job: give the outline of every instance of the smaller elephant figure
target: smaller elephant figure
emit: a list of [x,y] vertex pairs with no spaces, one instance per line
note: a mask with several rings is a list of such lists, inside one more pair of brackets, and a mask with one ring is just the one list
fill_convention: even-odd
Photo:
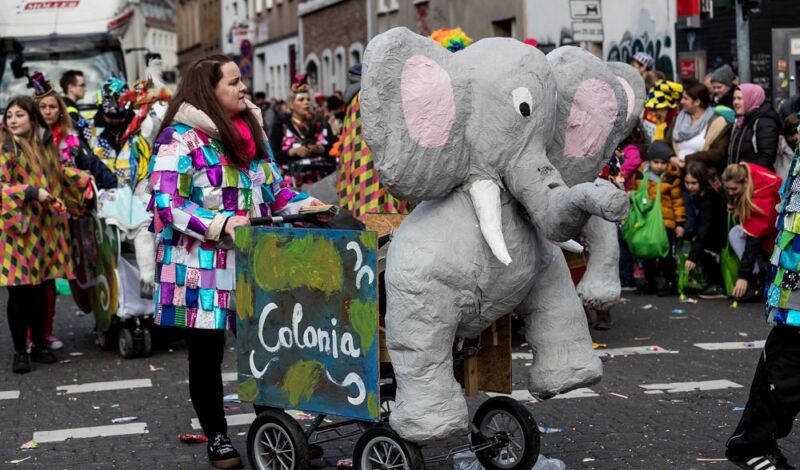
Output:
[[[397,379],[396,405],[389,422],[404,439],[419,441],[444,438],[468,430],[467,404],[453,374],[452,346],[456,337],[475,337],[502,316],[514,310],[526,320],[526,336],[534,352],[528,387],[535,396],[544,398],[598,382],[603,366],[592,348],[585,316],[560,249],[554,244],[576,237],[592,215],[613,221],[623,219],[629,207],[626,195],[610,186],[586,182],[568,186],[546,150],[556,129],[564,129],[565,158],[583,173],[596,175],[613,135],[621,136],[628,116],[627,96],[616,76],[602,66],[585,76],[570,96],[559,96],[554,68],[542,52],[513,39],[489,38],[454,53],[404,28],[396,28],[374,38],[366,48],[362,86],[362,122],[365,139],[373,151],[381,181],[394,197],[421,202],[396,232],[387,257],[387,344]],[[558,112],[563,104],[569,112]]]
[[[640,75],[632,66],[619,62],[604,63],[587,51],[576,47],[566,46],[550,52],[547,56],[556,77],[558,95],[564,99],[558,105],[559,121],[567,121],[572,111],[571,106],[586,77],[596,74],[599,69],[606,69],[615,76],[625,95],[625,120],[622,132],[609,134],[605,145],[583,148],[568,140],[569,126],[556,129],[547,149],[548,158],[563,176],[566,184],[570,186],[591,181],[612,187],[608,180],[596,178],[601,167],[610,158],[619,142],[631,133],[635,127],[640,124],[646,96],[645,84]],[[619,302],[621,287],[619,277],[619,244],[616,224],[593,215],[588,221],[581,234],[587,260],[586,272],[577,286],[577,292],[586,308],[608,311]],[[587,158],[594,164],[587,164]]]

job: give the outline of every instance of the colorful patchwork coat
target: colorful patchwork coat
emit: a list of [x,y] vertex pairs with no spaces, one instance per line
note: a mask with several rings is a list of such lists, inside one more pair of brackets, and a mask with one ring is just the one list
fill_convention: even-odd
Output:
[[800,157],[796,154],[793,160],[788,174],[781,190],[781,203],[778,208],[779,216],[776,224],[779,231],[771,260],[772,265],[768,279],[767,298],[767,321],[773,325],[785,325],[800,327],[800,270],[800,176]]
[[[89,197],[84,191],[91,188],[91,176],[75,168],[66,168],[59,162],[61,181],[57,184],[46,182],[42,174],[34,170],[29,161],[9,136],[0,133],[0,221],[2,228],[0,235],[0,251],[2,258],[0,269],[0,286],[38,285],[47,280],[58,278],[74,279],[74,270],[68,238],[67,212],[59,212],[51,205],[45,205],[35,200],[26,200],[25,191],[28,187],[45,188],[55,197],[61,200],[73,211],[82,210],[84,198]],[[43,139],[46,145],[54,145],[49,131],[44,134]]]
[[[220,141],[218,132],[212,121],[202,111],[185,102],[176,115],[172,125],[163,130],[155,142],[153,157],[150,161],[150,185],[152,196],[148,209],[154,214],[153,228],[156,233],[156,261],[155,320],[159,325],[206,329],[233,329],[235,325],[235,255],[231,244],[222,243],[224,222],[233,215],[252,217],[295,213],[311,201],[306,194],[293,192],[279,174],[267,142],[270,160],[254,160],[246,171],[229,164]],[[256,106],[249,104],[250,110],[260,122],[262,117]]]

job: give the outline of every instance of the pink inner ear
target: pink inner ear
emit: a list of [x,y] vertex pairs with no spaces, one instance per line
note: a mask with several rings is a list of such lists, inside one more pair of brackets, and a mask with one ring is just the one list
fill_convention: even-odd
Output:
[[416,55],[409,58],[403,66],[401,78],[401,93],[404,118],[412,139],[421,146],[427,148],[434,148],[443,146],[447,142],[455,117],[455,106],[453,92],[450,78],[447,72],[436,62],[422,55]]
[[631,118],[634,109],[635,101],[635,94],[630,84],[626,80],[621,77],[617,76],[617,78],[623,88],[626,95],[627,101],[627,109],[626,120]]
[[618,104],[612,86],[598,79],[587,79],[580,84],[574,96],[566,125],[565,150],[565,156],[580,158],[596,157],[597,152],[602,149],[612,129],[617,116]]

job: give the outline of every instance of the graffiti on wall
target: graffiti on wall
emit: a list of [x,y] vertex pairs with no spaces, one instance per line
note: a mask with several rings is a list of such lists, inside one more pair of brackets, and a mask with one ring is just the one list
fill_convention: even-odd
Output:
[[663,35],[656,33],[656,24],[648,10],[643,8],[639,16],[638,32],[634,34],[626,30],[619,41],[610,41],[606,47],[606,61],[619,61],[628,63],[637,52],[643,51],[651,55],[656,60],[656,69],[662,71],[669,77],[673,77],[675,69],[672,59],[667,50],[673,47],[671,35],[667,34]]

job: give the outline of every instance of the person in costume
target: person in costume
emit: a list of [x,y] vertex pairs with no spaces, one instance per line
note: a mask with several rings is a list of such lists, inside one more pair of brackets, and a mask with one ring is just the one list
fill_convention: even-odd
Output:
[[[298,74],[291,87],[290,106],[291,113],[278,121],[271,132],[271,137],[275,145],[276,156],[287,181],[291,186],[298,188],[304,184],[312,184],[320,180],[335,169],[335,160],[326,161],[333,144],[336,140],[326,120],[312,109],[310,90],[305,74]],[[317,159],[312,163],[305,159]]]
[[800,219],[796,218],[800,211],[795,198],[800,190],[800,180],[797,175],[800,168],[800,157],[796,154],[792,162],[786,182],[782,186],[777,228],[778,232],[777,241],[771,260],[767,284],[766,321],[772,327],[759,358],[743,413],[734,431],[726,443],[725,455],[731,462],[744,469],[764,469],[771,468],[783,470],[794,469],[780,449],[777,441],[789,435],[800,407],[800,305],[796,297],[800,282],[800,246],[798,236],[800,232]]
[[683,85],[666,80],[659,80],[654,87],[649,89],[647,100],[645,104],[645,111],[642,124],[643,129],[650,142],[664,139],[668,128],[677,114],[677,106],[684,90]]
[[[30,361],[52,364],[58,360],[47,347],[45,339],[45,328],[47,313],[47,288],[57,278],[74,279],[74,270],[68,242],[67,210],[82,206],[82,200],[91,196],[91,176],[76,169],[64,167],[48,126],[31,97],[18,97],[11,100],[4,113],[5,130],[0,131],[0,187],[4,230],[0,239],[0,249],[6,264],[0,272],[0,284],[8,288],[7,314],[15,352],[12,367],[13,373],[26,373],[31,371]],[[27,351],[26,339],[28,330],[31,334],[32,345],[30,355]]]
[[117,177],[124,180],[127,176],[128,165],[124,161],[121,165],[117,164],[119,153],[124,143],[123,136],[134,116],[131,102],[123,102],[121,98],[129,89],[128,84],[122,79],[115,76],[106,81],[97,93],[97,100],[98,110],[94,120],[94,130],[92,138],[92,147],[95,154],[102,159]]
[[728,236],[731,247],[740,260],[737,280],[733,292],[733,297],[738,300],[744,298],[753,299],[757,298],[764,278],[766,274],[769,257],[774,247],[776,233],[775,224],[777,217],[776,207],[780,201],[779,189],[781,185],[781,178],[771,171],[754,163],[741,162],[729,165],[721,177],[728,199],[728,208],[736,217],[738,224],[732,228]]
[[236,284],[233,242],[236,227],[249,225],[250,217],[293,214],[305,206],[322,204],[318,200],[292,190],[281,176],[274,162],[269,143],[263,132],[260,109],[244,98],[246,90],[238,66],[225,55],[212,55],[191,64],[176,93],[171,100],[155,144],[149,178],[152,195],[149,207],[153,216],[153,230],[157,233],[155,258],[159,275],[154,297],[156,305],[154,320],[158,325],[182,327],[188,350],[190,396],[204,433],[209,439],[207,450],[209,460],[216,468],[231,468],[241,465],[241,458],[228,437],[224,411],[221,367],[225,342],[225,331],[233,329],[236,322],[234,295]]
[[51,84],[41,72],[34,72],[29,78],[29,86],[34,89],[33,97],[53,136],[53,140],[58,148],[63,164],[67,166],[73,166],[90,173],[94,178],[99,189],[109,189],[117,187],[117,179],[109,169],[82,141],[79,134],[74,125],[65,102],[55,92]]
[[[65,104],[55,91],[42,72],[34,72],[29,78],[29,86],[34,89],[33,98],[48,127],[52,134],[53,143],[57,146],[62,165],[88,171],[94,178],[96,185],[102,189],[115,188],[117,183],[116,178],[110,171],[82,142],[74,127]],[[47,316],[45,326],[45,340],[49,348],[55,350],[63,348],[63,342],[56,337],[53,332],[53,325],[55,312],[56,294],[55,283],[47,283]]]

